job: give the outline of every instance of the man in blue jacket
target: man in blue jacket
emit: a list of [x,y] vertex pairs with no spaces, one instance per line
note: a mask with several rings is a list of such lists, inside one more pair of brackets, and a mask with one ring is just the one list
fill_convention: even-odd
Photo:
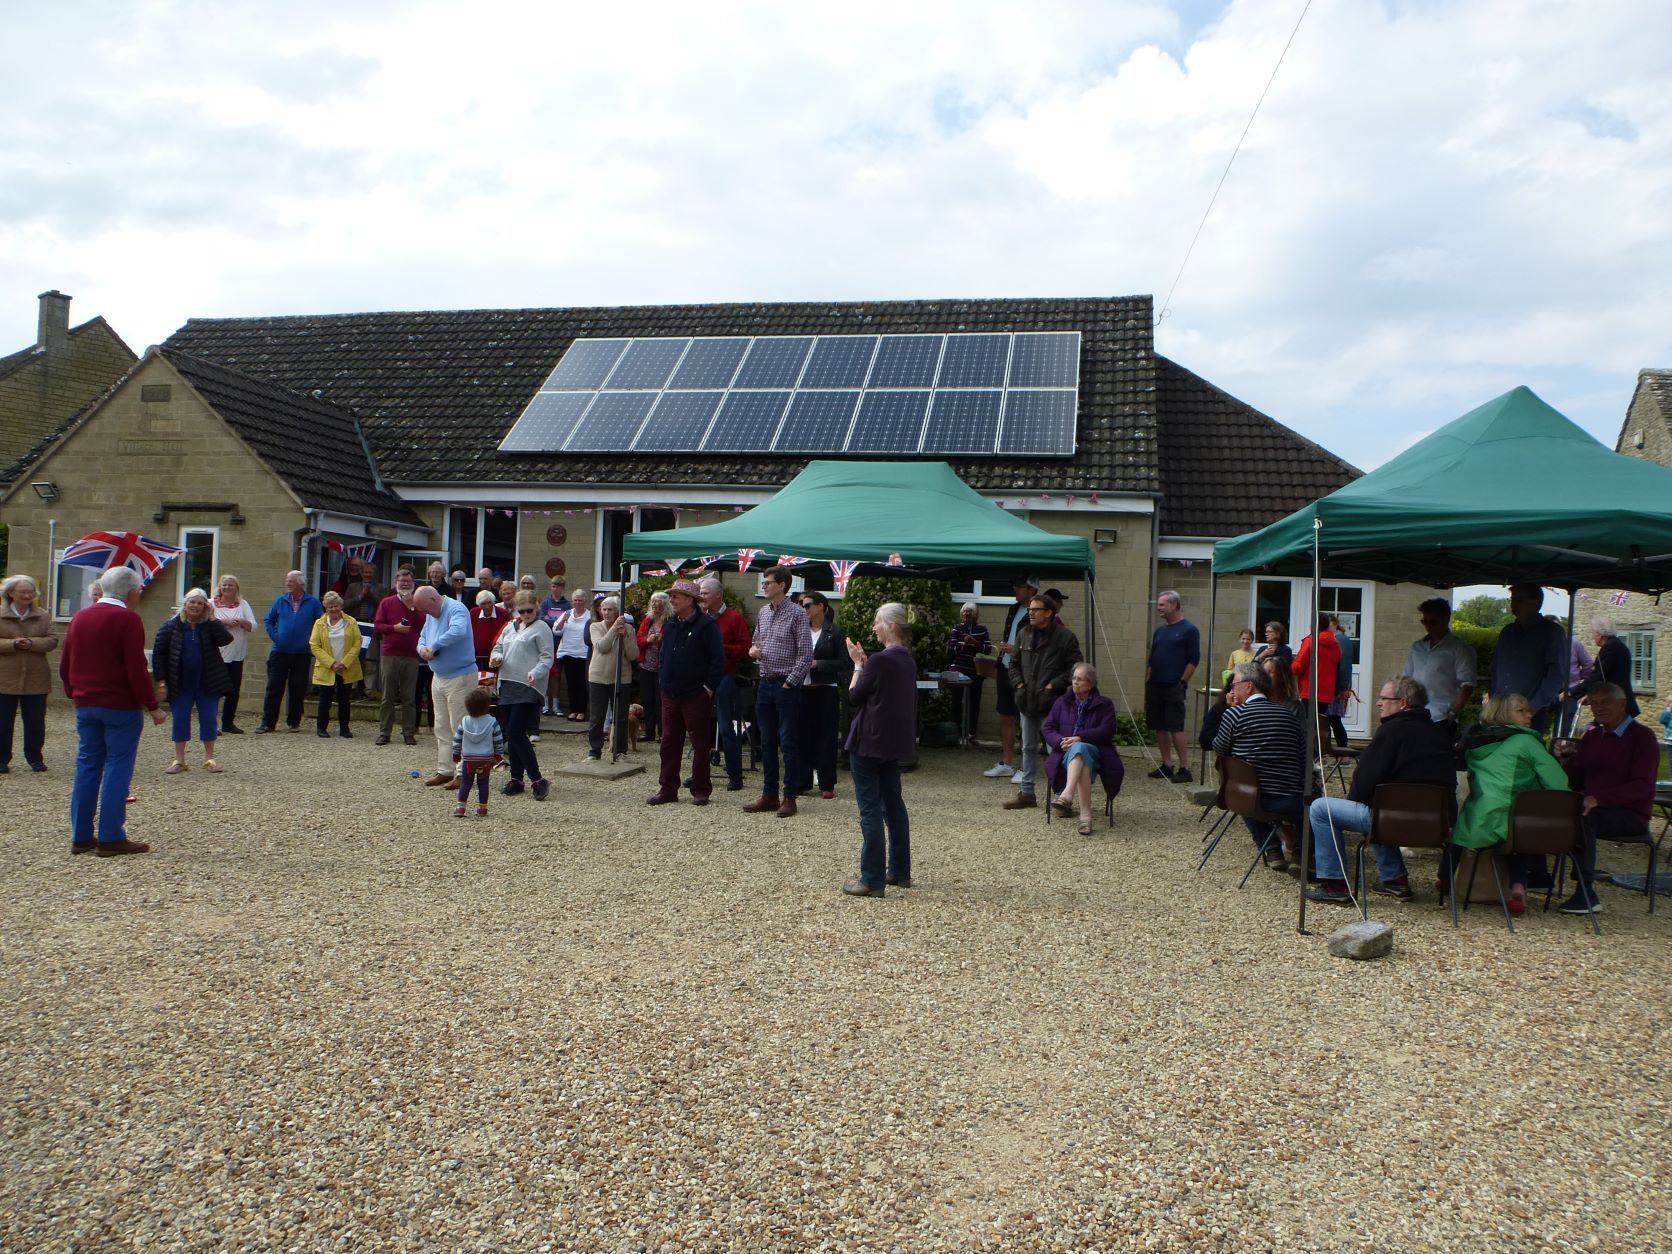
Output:
[[680,783],[680,766],[687,732],[692,742],[692,773],[689,783],[693,805],[707,805],[712,791],[710,756],[714,731],[714,695],[720,686],[724,665],[721,635],[717,622],[697,608],[700,591],[696,584],[681,578],[668,589],[672,615],[664,626],[659,683],[661,703],[660,771],[658,791],[646,799],[648,805],[663,805],[677,800]]
[[431,693],[434,716],[433,729],[438,748],[438,771],[426,781],[426,786],[443,786],[453,784],[456,770],[452,755],[452,741],[459,721],[466,715],[465,700],[478,685],[478,672],[469,611],[462,601],[444,597],[428,585],[416,592],[413,604],[427,615],[420,633],[417,655],[432,670]]
[[262,621],[272,646],[267,661],[267,676],[261,723],[255,730],[258,735],[276,731],[281,702],[287,691],[286,720],[289,732],[299,731],[313,666],[310,641],[313,624],[325,613],[320,600],[307,592],[301,571],[293,570],[286,575],[286,594],[274,602]]

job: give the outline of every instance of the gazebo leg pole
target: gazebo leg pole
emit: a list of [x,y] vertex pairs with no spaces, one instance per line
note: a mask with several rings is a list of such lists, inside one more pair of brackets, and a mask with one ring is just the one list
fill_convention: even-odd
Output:
[[[1213,648],[1214,629],[1216,618],[1217,584],[1218,580],[1216,569],[1210,567],[1210,599],[1205,648],[1203,654],[1206,665],[1197,669],[1208,676],[1203,686],[1208,699],[1208,708],[1212,703],[1213,678],[1217,672],[1213,664],[1214,655]],[[1205,783],[1207,779],[1206,764],[1209,752],[1205,746],[1199,746],[1198,777]],[[1203,714],[1204,722],[1206,709]]]
[[1305,733],[1306,756],[1304,765],[1300,820],[1301,850],[1298,932],[1306,935],[1308,877],[1311,861],[1312,836],[1309,819],[1309,798],[1312,790],[1314,759],[1317,744],[1319,647],[1317,638],[1321,589],[1321,521],[1315,514],[1313,521],[1313,569],[1311,611],[1313,646],[1310,652],[1309,675],[1309,697]]
[[[1568,676],[1571,681],[1572,670],[1575,606],[1577,589],[1570,586],[1567,590],[1569,598],[1569,607],[1566,626],[1567,662]],[[1564,737],[1569,735],[1564,712],[1568,702],[1559,701],[1555,736]],[[1573,720],[1575,727],[1577,723],[1577,696],[1573,696]],[[1571,691],[1571,683],[1563,685],[1565,690]]]

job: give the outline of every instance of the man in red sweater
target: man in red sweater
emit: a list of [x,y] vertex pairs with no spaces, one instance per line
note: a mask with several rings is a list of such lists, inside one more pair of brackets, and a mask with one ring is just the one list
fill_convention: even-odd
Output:
[[144,625],[136,609],[143,588],[138,574],[124,566],[101,576],[103,599],[74,615],[61,648],[60,675],[65,692],[75,705],[79,747],[71,798],[72,854],[96,849],[98,857],[147,853],[149,844],[128,840],[125,831],[126,805],[146,709],[157,726],[165,721],[146,662]]
[[1584,840],[1577,893],[1558,907],[1563,913],[1583,913],[1602,907],[1593,890],[1597,839],[1647,844],[1660,758],[1660,743],[1650,728],[1627,717],[1628,703],[1623,689],[1610,683],[1592,690],[1589,696],[1594,721],[1574,751],[1567,753],[1565,764],[1574,790],[1583,794],[1582,813]]

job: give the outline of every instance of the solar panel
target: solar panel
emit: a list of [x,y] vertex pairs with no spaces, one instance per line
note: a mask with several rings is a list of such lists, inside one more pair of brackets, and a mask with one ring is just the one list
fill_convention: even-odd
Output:
[[876,452],[917,453],[921,441],[923,424],[931,393],[926,390],[910,391],[868,391],[864,396],[845,449],[849,452]]
[[709,425],[724,395],[718,391],[667,391],[662,394],[632,445],[632,451],[696,452],[700,450]]
[[562,447],[567,451],[590,451],[613,452],[629,449],[640,424],[658,397],[654,392],[601,392]]
[[997,390],[970,390],[966,391],[940,391],[935,394],[922,444],[923,448],[947,454],[989,454],[994,448],[1004,393]]
[[502,451],[520,453],[566,451],[668,453],[890,454],[1070,456],[1076,449],[1080,337],[1078,332],[924,333],[880,335],[734,336],[575,340],[500,445]]
[[860,395],[858,391],[805,391],[795,393],[771,451],[803,453],[824,452],[838,452],[843,450],[855,407]]
[[1042,455],[1052,453],[1065,442],[1072,448],[1076,409],[1076,393],[1068,388],[1036,391],[1011,391],[1007,392],[998,442],[998,452],[1002,454],[1029,454]]

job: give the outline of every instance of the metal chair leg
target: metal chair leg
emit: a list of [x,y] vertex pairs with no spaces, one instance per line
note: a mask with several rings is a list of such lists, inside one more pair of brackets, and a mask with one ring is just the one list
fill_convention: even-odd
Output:
[[[1492,868],[1495,886],[1502,910],[1509,932],[1513,935],[1515,931],[1512,916],[1508,909],[1501,876],[1498,865],[1498,860],[1495,855],[1492,859]],[[1477,853],[1477,868],[1479,858]]]
[[1474,885],[1480,859],[1483,852],[1482,850],[1476,850],[1474,863],[1472,865],[1467,888],[1465,892],[1462,907],[1466,912],[1473,892]]
[[1254,859],[1238,885],[1239,890],[1245,887],[1247,881],[1261,861],[1274,839],[1278,839],[1278,827],[1275,823],[1269,826],[1267,837],[1260,843]]
[[1197,867],[1198,872],[1203,869],[1234,822],[1235,815],[1228,811],[1208,830],[1212,839],[1204,851]]
[[1446,850],[1450,888],[1450,901],[1454,930],[1458,929],[1460,925],[1456,886],[1457,857],[1457,846],[1447,846]]
[[1355,893],[1363,922],[1369,920],[1368,901],[1368,895],[1365,891],[1365,849],[1368,839],[1360,840],[1357,848],[1356,865]]

